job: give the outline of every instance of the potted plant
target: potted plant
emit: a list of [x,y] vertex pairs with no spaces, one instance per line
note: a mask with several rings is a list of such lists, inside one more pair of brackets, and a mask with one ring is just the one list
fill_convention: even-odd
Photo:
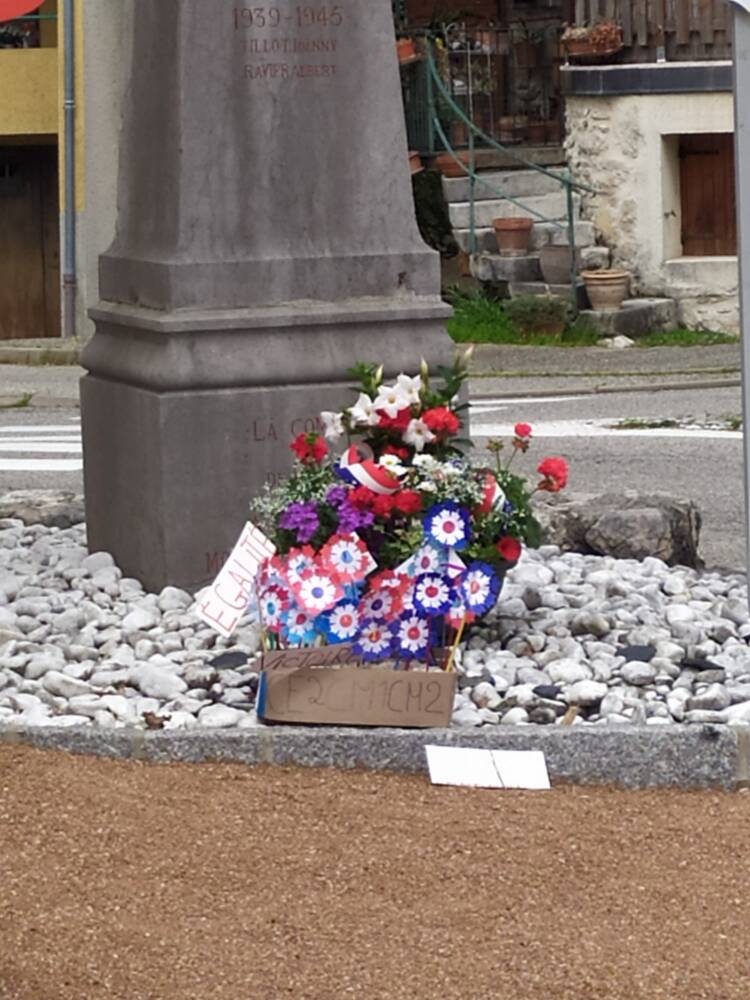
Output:
[[605,312],[619,311],[623,302],[628,296],[631,277],[631,272],[623,269],[584,270],[581,275],[593,310]]
[[501,256],[508,257],[526,256],[528,254],[533,224],[533,220],[528,217],[500,217],[492,220],[498,247]]
[[[558,285],[570,283],[572,270],[571,249],[568,245],[560,246],[548,245],[541,248],[539,255],[541,272],[545,282],[550,285]],[[576,267],[580,258],[576,253]]]
[[585,58],[589,57],[598,58],[613,55],[623,48],[622,29],[616,22],[609,20],[604,20],[587,25],[567,25],[562,35],[562,44],[568,56],[574,58]]

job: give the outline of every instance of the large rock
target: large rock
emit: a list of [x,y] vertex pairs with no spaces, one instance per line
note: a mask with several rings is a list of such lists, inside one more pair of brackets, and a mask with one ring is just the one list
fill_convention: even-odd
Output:
[[563,550],[625,558],[643,559],[650,555],[672,564],[701,568],[703,564],[698,552],[701,516],[693,501],[677,499],[663,493],[644,493],[625,491],[624,493],[547,495],[535,504],[535,513],[542,526],[545,543],[560,545]]

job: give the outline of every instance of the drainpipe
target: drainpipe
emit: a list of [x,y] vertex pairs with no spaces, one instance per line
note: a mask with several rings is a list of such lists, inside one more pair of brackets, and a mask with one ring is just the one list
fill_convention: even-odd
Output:
[[65,195],[62,286],[63,290],[63,337],[76,337],[76,303],[77,289],[75,175],[75,119],[76,115],[75,84],[75,0],[64,0],[64,124],[65,146],[64,175]]

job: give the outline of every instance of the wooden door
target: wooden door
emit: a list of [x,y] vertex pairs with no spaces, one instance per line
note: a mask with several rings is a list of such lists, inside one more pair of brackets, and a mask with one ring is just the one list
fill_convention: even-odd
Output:
[[57,192],[57,148],[53,146],[0,146],[0,293],[0,339],[51,337],[60,336],[60,285],[58,199]]
[[680,137],[680,165],[683,256],[732,256],[737,254],[737,234],[734,165],[734,138],[732,134],[717,133]]

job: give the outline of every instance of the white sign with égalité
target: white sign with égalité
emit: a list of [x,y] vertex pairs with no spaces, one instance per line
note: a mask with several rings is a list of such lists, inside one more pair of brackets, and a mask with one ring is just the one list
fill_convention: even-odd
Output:
[[195,608],[196,615],[227,639],[232,635],[245,612],[254,592],[255,583],[261,564],[275,553],[275,546],[256,526],[248,522],[232,552],[211,586],[204,592]]

